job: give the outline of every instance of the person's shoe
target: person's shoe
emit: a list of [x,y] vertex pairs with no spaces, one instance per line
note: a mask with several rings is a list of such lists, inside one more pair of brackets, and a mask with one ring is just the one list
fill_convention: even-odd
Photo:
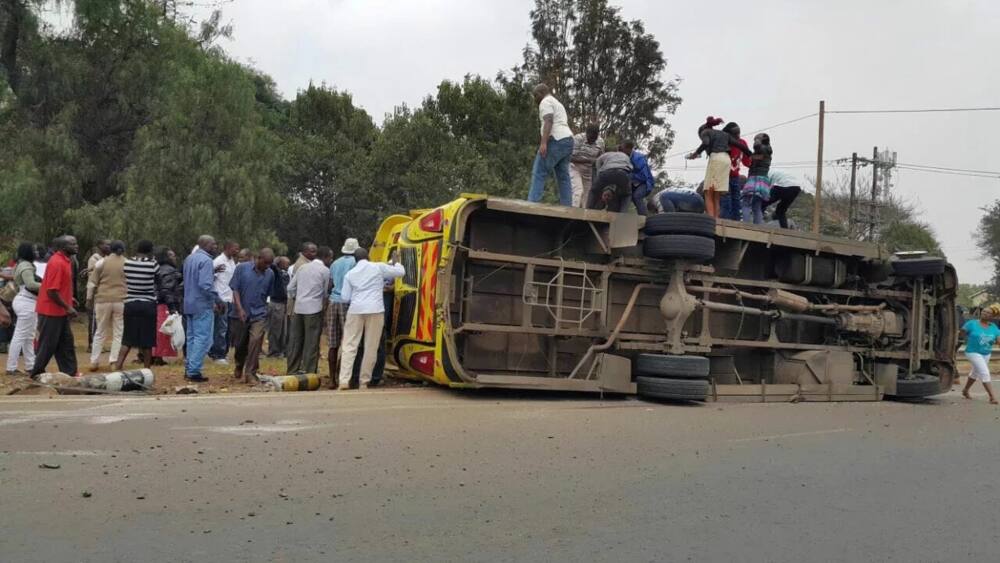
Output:
[[195,375],[185,375],[184,378],[187,381],[197,383],[204,383],[208,382],[208,378],[207,378],[200,374]]
[[92,372],[96,372],[100,370],[99,364],[95,363],[91,363],[89,367],[89,371]]
[[27,376],[28,374],[27,372],[19,370],[8,370],[4,373],[9,376]]
[[229,363],[227,359],[225,358],[219,358],[214,360],[215,363],[221,365],[228,365]]

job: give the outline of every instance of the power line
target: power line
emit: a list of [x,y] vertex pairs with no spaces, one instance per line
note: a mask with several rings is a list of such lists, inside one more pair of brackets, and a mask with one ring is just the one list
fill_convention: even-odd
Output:
[[[818,115],[818,111],[813,113],[782,122],[745,133],[745,135],[752,135],[757,133],[774,129],[778,127],[795,123]],[[663,160],[665,160],[679,156],[686,155],[693,151],[698,147],[693,147],[690,149],[665,156]]]
[[945,167],[929,165],[906,163],[897,163],[897,166],[914,167],[936,170],[954,172],[961,172],[1000,176],[1000,171],[979,170],[958,168]]
[[973,107],[969,108],[936,108],[914,109],[895,109],[873,110],[828,110],[824,113],[831,114],[881,114],[904,113],[931,113],[954,112],[970,112],[993,111],[1000,111],[1000,107]]
[[979,178],[1000,179],[1000,174],[996,173],[990,174],[975,173],[959,172],[953,171],[922,168],[902,166],[897,164],[897,167],[904,170],[949,175],[971,177]]

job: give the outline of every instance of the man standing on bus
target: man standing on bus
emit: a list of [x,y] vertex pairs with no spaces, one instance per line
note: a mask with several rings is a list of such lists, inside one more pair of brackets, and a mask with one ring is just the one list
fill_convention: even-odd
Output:
[[364,352],[359,379],[359,386],[364,386],[370,383],[378,355],[378,348],[382,335],[384,323],[384,311],[383,290],[385,281],[402,277],[405,273],[404,267],[398,263],[398,252],[394,252],[387,264],[369,262],[367,249],[359,248],[354,254],[356,265],[345,275],[341,295],[342,301],[350,303],[347,312],[342,343],[342,354],[339,378],[339,385],[345,388],[349,387],[354,363],[362,337],[364,338]]

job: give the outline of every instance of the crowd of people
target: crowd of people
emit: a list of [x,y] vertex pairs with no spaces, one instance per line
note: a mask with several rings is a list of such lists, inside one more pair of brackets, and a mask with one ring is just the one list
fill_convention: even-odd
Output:
[[769,135],[763,132],[755,136],[752,149],[741,136],[740,126],[732,121],[719,129],[723,119],[711,116],[697,129],[701,145],[687,157],[694,160],[704,153],[709,157],[704,180],[698,187],[670,186],[655,193],[655,179],[645,154],[637,150],[634,141],[624,140],[613,150],[606,150],[606,143],[597,124],[588,124],[583,133],[573,134],[564,106],[554,97],[546,84],[539,84],[533,90],[541,124],[540,142],[533,166],[528,201],[538,202],[542,200],[546,179],[555,175],[560,205],[621,212],[626,210],[630,201],[639,215],[674,211],[704,212],[714,217],[763,224],[765,210],[774,204],[773,219],[782,228],[790,228],[786,212],[801,192],[799,182],[786,173],[770,170],[773,152]]
[[[202,372],[206,359],[226,366],[233,351],[233,378],[250,384],[257,379],[262,353],[285,358],[287,374],[317,373],[322,332],[328,333],[331,388],[380,384],[385,362],[384,349],[387,308],[391,313],[391,282],[406,273],[394,254],[387,263],[373,263],[355,238],[347,239],[336,261],[332,248],[304,242],[295,263],[266,247],[254,252],[230,240],[220,247],[212,236],[203,235],[181,265],[174,250],[143,240],[136,243],[129,254],[123,241],[99,240],[84,269],[79,269],[77,238],[65,234],[53,240],[49,249],[24,242],[17,247],[16,263],[0,295],[0,324],[13,326],[6,368],[7,375],[25,374],[37,378],[54,358],[61,373],[79,375],[71,321],[78,315],[77,280],[86,281],[85,302],[89,312],[88,341],[90,371],[121,370],[133,349],[146,368],[184,353],[184,378],[192,382],[208,381]],[[185,334],[184,345],[177,350],[163,327],[172,319],[178,320]],[[107,342],[111,350],[105,362],[101,361]]]

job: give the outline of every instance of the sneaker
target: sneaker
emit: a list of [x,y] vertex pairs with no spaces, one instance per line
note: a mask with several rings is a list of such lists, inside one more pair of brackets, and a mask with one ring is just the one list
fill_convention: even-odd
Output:
[[227,359],[225,358],[219,358],[214,360],[215,363],[221,365],[228,365],[229,363]]
[[100,370],[99,365],[95,363],[91,363],[89,367],[89,371],[92,372],[96,372]]
[[194,375],[185,375],[184,378],[187,381],[197,383],[204,383],[208,382],[208,378],[207,378],[200,374]]

